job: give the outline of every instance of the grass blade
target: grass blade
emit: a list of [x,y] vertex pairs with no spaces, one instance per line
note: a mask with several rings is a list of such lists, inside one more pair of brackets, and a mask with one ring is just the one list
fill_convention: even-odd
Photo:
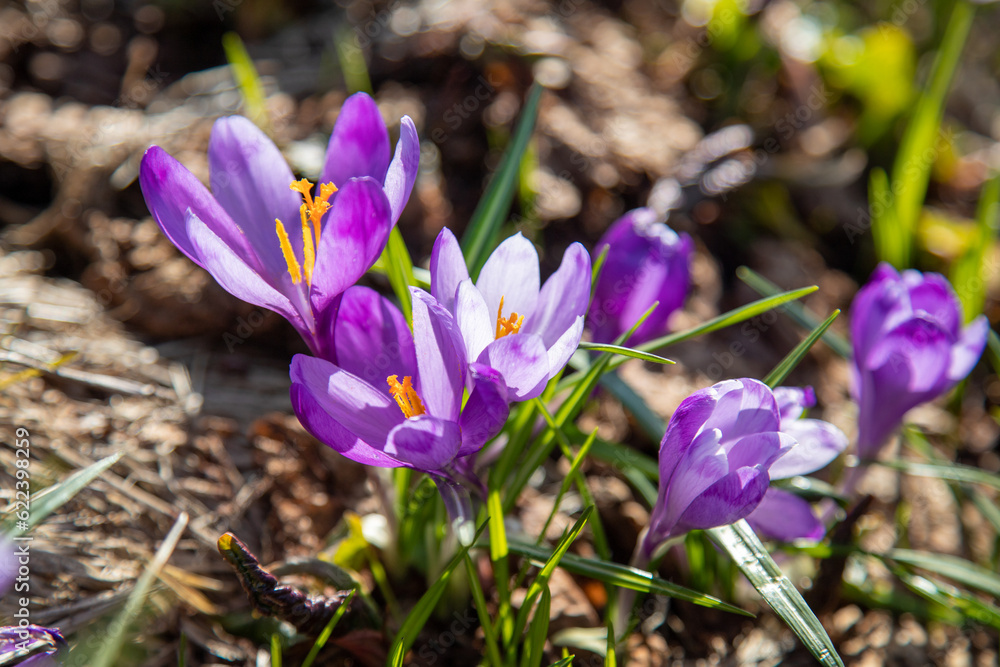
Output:
[[[462,546],[441,573],[438,580],[422,595],[420,599],[407,616],[397,634],[390,649],[388,664],[398,667],[403,667],[405,655],[409,650],[427,621],[447,587],[450,578],[453,572],[466,556],[472,544],[466,546]],[[485,521],[476,531],[475,539],[478,539],[486,527]]]
[[[27,518],[28,530],[37,525],[47,517],[73,498],[119,460],[123,457],[125,451],[120,451],[71,474],[60,482],[50,486],[38,493],[31,496],[31,503]],[[3,531],[13,537],[27,531],[16,529],[16,523],[9,517],[10,525]]]
[[647,352],[617,345],[585,342],[579,343],[579,349],[611,353],[626,357],[639,359],[655,363],[666,364],[674,364],[675,362],[669,359]]
[[987,251],[992,248],[1000,224],[1000,173],[984,185],[979,201],[976,214],[977,226],[968,248],[962,257],[958,259],[952,267],[951,282],[962,305],[965,321],[969,322],[983,312],[986,296],[987,274]]
[[[647,593],[659,594],[694,603],[699,605],[745,616],[754,617],[751,613],[709,595],[663,580],[646,571],[608,561],[590,559],[567,553],[560,559],[559,566],[571,573],[592,578],[607,584]],[[511,540],[509,545],[512,552],[542,563],[546,562],[552,553],[549,549],[532,544]]]
[[182,511],[150,563],[137,582],[127,600],[124,608],[109,626],[109,632],[98,653],[90,663],[94,667],[111,667],[118,663],[118,659],[128,631],[138,615],[145,601],[149,588],[173,552],[188,523],[188,515]]
[[762,381],[773,389],[780,385],[800,362],[812,347],[822,336],[841,312],[838,308],[823,323],[818,326],[783,359]]
[[903,460],[887,460],[885,461],[871,461],[871,463],[895,469],[914,476],[933,477],[945,480],[960,482],[982,484],[1000,490],[1000,476],[978,468],[954,463],[943,464],[918,462]]
[[905,242],[905,253],[898,257],[885,258],[901,269],[908,266],[913,234],[925,197],[934,160],[927,160],[926,155],[936,156],[939,152],[936,146],[943,116],[945,102],[962,50],[970,31],[975,13],[975,5],[963,0],[959,0],[953,7],[941,45],[934,59],[927,88],[919,97],[900,143],[900,148],[893,165],[891,191],[895,193],[894,199],[896,223]]
[[911,245],[910,232],[901,227],[894,204],[888,176],[884,169],[877,167],[870,172],[868,197],[869,203],[869,214],[871,218],[871,229],[877,257],[882,260],[901,268],[908,265]]
[[256,69],[239,35],[234,32],[228,32],[223,35],[222,42],[226,57],[232,70],[233,77],[242,95],[245,106],[246,116],[267,133],[270,133],[269,119],[267,114],[265,102],[265,94]]
[[334,43],[346,90],[351,93],[362,92],[373,94],[373,89],[363,51],[356,43],[356,34],[349,25],[344,24],[336,32]]
[[510,208],[517,184],[520,164],[526,150],[536,122],[542,87],[536,83],[530,89],[520,119],[502,160],[472,216],[467,229],[461,240],[461,246],[473,278],[477,276],[486,260],[488,252],[495,243],[500,227]]
[[845,667],[825,629],[792,583],[782,572],[745,520],[741,520],[732,525],[715,528],[706,531],[719,546],[726,550],[739,568],[762,597],[789,626],[803,642],[812,654],[821,664],[833,667]]
[[521,664],[531,667],[540,666],[544,655],[544,646],[547,638],[549,625],[549,618],[551,611],[551,593],[547,585],[542,592],[536,612],[529,626],[524,649],[525,658]]
[[1000,575],[965,559],[945,554],[924,552],[906,549],[892,549],[884,554],[884,558],[923,569],[948,578],[964,585],[1000,598]]
[[[744,283],[763,296],[773,296],[781,293],[781,289],[776,285],[745,266],[736,268],[736,276]],[[821,320],[809,311],[800,303],[796,301],[791,301],[781,306],[781,310],[803,328],[811,331],[821,324]],[[841,357],[850,359],[853,353],[851,344],[839,334],[833,331],[826,331],[823,335],[824,342]]]
[[471,557],[466,553],[464,560],[465,567],[478,617],[484,633],[485,655],[491,667],[502,667],[503,663],[499,650],[497,639],[488,611],[486,598],[476,569]]
[[311,667],[316,658],[329,639],[337,624],[347,611],[354,596],[357,591],[355,589],[350,592],[341,605],[333,615],[311,648],[309,653],[303,662],[301,667]]

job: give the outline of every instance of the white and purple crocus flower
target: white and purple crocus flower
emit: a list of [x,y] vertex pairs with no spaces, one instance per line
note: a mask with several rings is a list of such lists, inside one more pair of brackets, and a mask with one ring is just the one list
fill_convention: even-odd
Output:
[[[453,316],[428,294],[412,287],[413,330],[411,334],[399,309],[370,289],[355,286],[344,293],[334,339],[338,364],[305,355],[295,355],[291,365],[291,398],[296,415],[308,431],[347,458],[366,465],[385,467],[408,467],[428,473],[437,484],[462,542],[471,539],[472,515],[470,491],[482,485],[470,477],[459,459],[477,453],[503,426],[509,413],[507,391],[500,373],[485,365],[467,362],[464,345]],[[469,396],[463,407],[463,394],[471,377]]]
[[548,381],[560,372],[579,345],[590,295],[591,275],[590,256],[580,243],[572,243],[565,252],[560,267],[544,284],[540,284],[539,258],[533,244],[519,233],[503,241],[488,259],[475,283],[471,279],[458,242],[450,230],[442,229],[434,245],[430,265],[432,295],[454,317],[463,340],[468,364],[479,363],[497,370],[503,377],[510,401],[523,401],[539,396]]
[[[801,419],[803,412],[817,403],[812,388],[777,387],[773,392],[780,416],[780,430],[796,439],[796,444],[769,467],[768,475],[771,480],[782,479],[814,472],[826,466],[845,450],[848,444],[846,435],[830,423],[815,419]],[[755,510],[746,517],[749,524],[759,533],[767,537],[787,542],[799,539],[818,541],[825,535],[825,526],[816,515],[810,503],[794,493],[770,486]]]
[[690,284],[690,264],[693,247],[692,239],[685,234],[678,234],[658,219],[658,214],[650,208],[640,208],[628,212],[612,225],[597,244],[594,253],[599,254],[607,247],[607,254],[594,289],[594,297],[587,316],[587,328],[591,331],[594,342],[611,343],[632,326],[657,301],[658,306],[635,331],[628,341],[632,345],[638,345],[666,333],[670,315],[682,306]]
[[705,529],[729,524],[748,516],[763,499],[770,483],[769,469],[797,444],[795,437],[783,431],[778,403],[770,388],[756,380],[744,378],[724,381],[694,393],[682,402],[672,416],[661,444],[659,455],[659,491],[646,534],[641,543],[637,564],[649,561],[666,541],[694,529]]
[[275,144],[248,119],[238,116],[220,118],[213,127],[209,147],[211,193],[192,173],[158,146],[149,147],[140,167],[140,185],[151,213],[167,237],[188,257],[211,274],[222,287],[238,298],[281,314],[297,329],[315,355],[333,360],[332,331],[340,298],[376,261],[413,188],[419,164],[419,142],[414,125],[407,116],[401,120],[400,138],[391,162],[388,131],[373,99],[361,92],[345,100],[331,137],[317,190],[306,180],[296,180]]
[[907,270],[901,274],[884,262],[878,266],[870,281],[855,297],[851,310],[851,332],[854,355],[852,392],[859,407],[858,452],[862,459],[873,458],[901,422],[907,411],[946,392],[967,376],[978,361],[986,344],[989,328],[988,320],[982,314],[963,328],[961,309],[957,298],[947,280],[939,274]]

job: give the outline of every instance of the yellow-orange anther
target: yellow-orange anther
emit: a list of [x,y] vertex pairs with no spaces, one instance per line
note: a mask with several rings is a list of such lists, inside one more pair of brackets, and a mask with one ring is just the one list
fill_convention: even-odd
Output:
[[399,383],[398,375],[392,375],[387,378],[391,393],[406,418],[410,418],[425,414],[426,411],[422,402],[412,384],[412,380],[411,376],[404,376],[403,381]]
[[512,333],[518,333],[524,321],[524,316],[518,316],[517,312],[512,312],[509,318],[505,319],[502,317],[504,299],[502,295],[500,301],[497,316],[497,321],[495,338],[498,339]]
[[295,256],[286,231],[280,220],[276,219],[276,232],[278,236],[281,249],[294,284],[300,283],[302,278],[300,266]]
[[311,286],[320,236],[322,216],[332,207],[328,200],[338,190],[333,183],[320,184],[320,193],[314,198],[311,193],[313,185],[306,178],[290,183],[290,189],[299,193],[303,199],[300,212],[303,242],[303,261],[301,267],[294,254],[286,232],[280,220],[276,220],[279,239],[283,255],[294,283],[298,285],[304,272],[306,282]]

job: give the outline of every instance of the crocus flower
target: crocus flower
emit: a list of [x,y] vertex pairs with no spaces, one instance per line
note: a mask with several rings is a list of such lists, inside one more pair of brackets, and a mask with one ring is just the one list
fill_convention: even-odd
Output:
[[149,147],[140,166],[140,184],[148,206],[166,236],[188,257],[211,274],[222,287],[238,298],[282,314],[299,331],[315,355],[331,358],[330,335],[340,295],[366,272],[378,257],[413,188],[419,161],[419,144],[414,125],[408,117],[401,119],[401,135],[390,163],[388,131],[373,100],[361,92],[345,101],[329,143],[326,160],[317,192],[306,179],[296,181],[276,145],[248,119],[234,115],[215,121],[209,144],[211,194],[194,175],[158,146]]
[[435,241],[430,264],[432,295],[454,316],[464,341],[467,361],[481,363],[502,373],[511,401],[522,401],[538,396],[549,380],[561,371],[579,344],[590,294],[591,263],[589,255],[581,244],[573,243],[566,249],[559,269],[541,286],[538,254],[533,245],[519,233],[503,241],[488,259],[475,283],[471,280],[459,245],[452,232],[445,227]]
[[593,301],[587,316],[587,326],[597,343],[611,343],[627,330],[657,301],[658,306],[637,329],[628,341],[635,346],[666,333],[669,316],[683,305],[690,282],[690,261],[694,246],[689,236],[677,233],[658,219],[658,214],[650,208],[639,208],[629,212],[612,224],[594,249],[598,256],[606,246],[607,254],[596,283]]
[[[780,431],[792,436],[797,443],[769,468],[769,478],[773,480],[808,474],[825,467],[847,448],[848,440],[841,430],[826,421],[814,419],[800,419],[805,409],[812,407],[817,403],[812,387],[798,388],[780,387],[773,390],[780,416]],[[814,512],[811,504],[796,494],[771,486],[755,510],[745,518],[756,531],[768,537],[788,542],[797,539],[820,540],[825,533],[825,527]]]
[[[438,485],[462,538],[466,537],[471,511],[468,486],[463,485],[463,474],[455,468],[456,459],[475,453],[504,425],[509,412],[505,386],[498,372],[484,365],[466,362],[463,344],[453,317],[427,293],[413,288],[413,335],[398,309],[369,288],[353,287],[343,297],[334,340],[338,364],[305,355],[295,355],[291,364],[291,396],[294,410],[307,431],[346,457],[366,465],[385,467],[408,467],[429,473]],[[469,375],[472,379],[470,394],[463,408],[463,395]]]
[[777,401],[769,388],[757,380],[745,378],[724,381],[696,392],[683,401],[672,416],[661,444],[659,456],[659,492],[640,551],[647,561],[666,540],[694,529],[706,529],[732,523],[747,516],[762,501],[769,484],[768,470],[782,455],[796,444],[794,436],[782,432]]
[[851,332],[854,355],[852,393],[859,407],[858,451],[862,458],[872,458],[901,422],[907,411],[946,392],[969,374],[982,354],[990,327],[986,317],[981,315],[963,329],[960,305],[948,281],[939,274],[907,270],[901,274],[885,262],[878,266],[870,281],[855,297],[851,310]]
[[60,663],[54,656],[60,649],[66,647],[66,642],[59,630],[30,624],[22,626],[0,627],[0,664],[24,667],[57,667]]

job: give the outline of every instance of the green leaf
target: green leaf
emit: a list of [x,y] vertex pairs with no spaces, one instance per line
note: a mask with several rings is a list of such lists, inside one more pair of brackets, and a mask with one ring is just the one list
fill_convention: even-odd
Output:
[[[463,561],[472,544],[461,547],[439,576],[438,580],[427,590],[406,617],[395,638],[389,652],[389,664],[398,667],[403,667],[404,658],[429,618],[447,587],[450,577],[457,566]],[[485,521],[476,531],[475,539],[478,539],[487,526]]]
[[994,572],[961,558],[945,554],[924,552],[906,549],[892,549],[879,557],[886,558],[920,568],[948,578],[964,585],[1000,598],[1000,576]]
[[391,286],[401,305],[401,309],[406,319],[408,325],[412,328],[412,305],[409,287],[417,284],[414,274],[412,260],[403,240],[398,226],[394,226],[389,236],[387,244],[380,259]]
[[572,667],[575,655],[569,655],[555,662],[548,666],[550,667]]
[[188,523],[188,515],[182,511],[153,558],[129,595],[124,608],[109,626],[108,633],[97,654],[88,664],[94,667],[111,667],[119,663],[119,655],[124,644],[126,634],[135,623],[147,596],[150,587],[172,554]]
[[347,91],[351,93],[362,92],[373,94],[373,89],[363,51],[358,46],[355,40],[355,32],[345,23],[336,31],[334,41],[339,62]]
[[472,216],[467,229],[461,240],[461,246],[473,278],[477,276],[486,260],[489,251],[495,243],[500,227],[509,211],[516,189],[520,164],[532,134],[537,116],[542,87],[536,82],[529,91],[520,119],[502,160]]
[[[69,501],[98,478],[102,474],[124,456],[124,451],[120,451],[71,474],[60,482],[56,483],[37,493],[31,495],[28,522],[28,531]],[[17,536],[27,531],[16,529],[15,517],[8,516],[8,525],[4,532],[12,536]]]
[[635,358],[651,362],[663,364],[674,364],[675,362],[669,359],[647,352],[627,347],[617,345],[585,342],[579,343],[579,349],[611,353],[626,357]]
[[885,257],[900,269],[908,267],[913,233],[924,202],[934,158],[940,153],[939,136],[947,95],[965,43],[970,31],[975,13],[975,5],[963,0],[954,3],[941,45],[934,59],[927,88],[920,96],[902,137],[893,167],[891,190],[894,194],[896,223],[905,242],[904,251],[898,257]]
[[487,603],[478,573],[471,557],[466,553],[464,560],[467,578],[470,583],[470,587],[479,620],[484,633],[485,655],[492,667],[502,667],[503,663],[499,650],[497,639],[488,611]]
[[[736,276],[753,290],[766,297],[781,294],[781,289],[776,285],[745,266],[736,268]],[[779,307],[781,310],[803,328],[811,331],[821,324],[821,320],[797,301],[791,301]],[[822,336],[823,340],[836,353],[843,358],[850,359],[853,355],[851,344],[837,332],[827,330]]]
[[239,35],[234,32],[228,32],[223,35],[222,42],[226,57],[232,70],[233,76],[241,92],[244,101],[246,114],[255,124],[266,132],[270,132],[269,121],[266,109],[264,91],[256,69]]
[[341,605],[335,612],[315,642],[306,658],[302,663],[302,667],[311,667],[316,658],[329,639],[337,624],[347,611],[356,592],[356,589],[351,591],[343,601]]
[[824,628],[790,580],[784,575],[745,520],[740,520],[732,525],[709,529],[706,531],[720,547],[726,550],[739,568],[762,597],[789,626],[802,641],[816,659],[823,665],[843,667],[843,663]]
[[838,308],[821,324],[817,327],[784,358],[763,380],[772,390],[782,383],[829,327],[841,312]]
[[524,650],[525,658],[521,665],[540,666],[544,655],[544,648],[548,633],[550,615],[551,611],[551,593],[547,585],[541,594],[537,609],[528,629]]
[[869,176],[869,214],[871,218],[871,229],[877,258],[901,268],[908,266],[910,249],[912,244],[911,231],[904,229],[900,224],[887,172],[880,167],[874,167]]
[[869,461],[870,463],[895,469],[914,476],[932,477],[952,481],[982,484],[1000,490],[1000,476],[975,467],[952,463],[943,464],[918,462],[903,460]]
[[965,253],[953,265],[951,273],[951,282],[962,305],[965,322],[969,322],[983,312],[989,273],[987,251],[992,248],[998,231],[1000,218],[1000,173],[984,185],[978,204],[976,216],[977,223],[975,232]]
[[[559,566],[571,573],[595,579],[604,583],[638,591],[663,595],[690,602],[703,606],[746,616],[753,617],[751,613],[706,594],[663,580],[646,571],[608,561],[590,559],[567,553],[560,559]],[[546,562],[552,554],[551,550],[532,544],[511,540],[509,545],[512,552],[539,562]]]

